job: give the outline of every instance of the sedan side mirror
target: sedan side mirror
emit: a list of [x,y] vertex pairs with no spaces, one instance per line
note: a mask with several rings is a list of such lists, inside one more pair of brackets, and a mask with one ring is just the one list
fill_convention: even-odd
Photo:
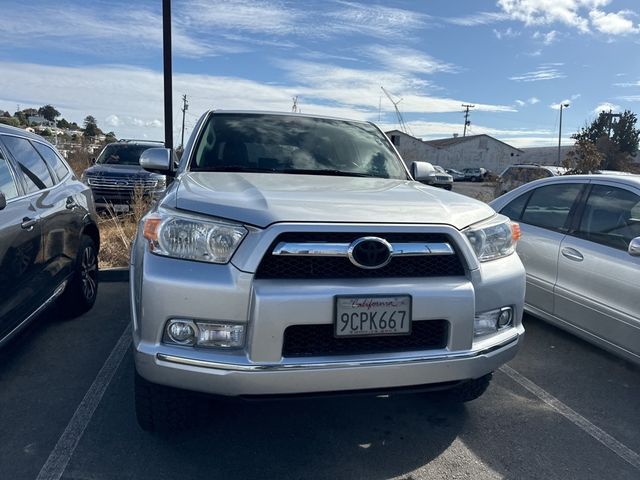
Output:
[[637,237],[632,239],[630,243],[629,242],[628,251],[629,255],[636,257],[640,257],[640,237]]
[[2,210],[6,207],[6,203],[7,204],[5,195],[1,192],[0,193],[0,210]]
[[169,176],[173,176],[173,156],[171,150],[166,148],[150,148],[142,152],[139,162],[140,164],[145,170],[156,173],[160,173]]
[[414,179],[418,181],[422,181],[428,179],[429,175],[434,173],[435,169],[431,163],[418,161],[412,163],[411,168],[411,172]]

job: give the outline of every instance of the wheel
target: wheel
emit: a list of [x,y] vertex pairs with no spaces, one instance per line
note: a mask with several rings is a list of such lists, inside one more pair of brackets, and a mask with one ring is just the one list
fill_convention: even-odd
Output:
[[478,180],[478,178],[474,176],[471,177],[471,182],[477,182]]
[[80,247],[77,254],[75,265],[75,270],[61,298],[60,302],[63,309],[67,314],[73,317],[86,312],[92,308],[96,300],[98,288],[98,263],[97,250],[94,242],[90,237],[83,235],[80,240]]
[[453,403],[463,403],[472,401],[478,398],[485,392],[489,385],[492,377],[492,372],[486,375],[477,379],[468,380],[448,390],[441,392],[441,396],[443,400]]
[[452,189],[452,185],[446,185],[444,188],[447,190],[451,191]]
[[135,398],[135,411],[138,424],[144,430],[150,432],[179,431],[192,426],[198,414],[194,405],[194,399],[190,392],[152,383],[148,381],[135,372],[134,386]]

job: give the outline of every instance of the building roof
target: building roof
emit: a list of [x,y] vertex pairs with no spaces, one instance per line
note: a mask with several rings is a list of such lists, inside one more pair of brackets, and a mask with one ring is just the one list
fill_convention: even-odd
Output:
[[452,137],[440,139],[425,141],[425,143],[434,147],[439,148],[444,148],[471,140],[481,137],[486,137],[502,144],[508,147],[521,152],[521,150],[486,134],[481,134],[477,135],[473,135],[461,137]]

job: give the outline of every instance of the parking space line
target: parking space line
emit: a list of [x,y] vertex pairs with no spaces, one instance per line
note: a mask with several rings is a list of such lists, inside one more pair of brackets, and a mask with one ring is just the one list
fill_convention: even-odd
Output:
[[512,368],[507,365],[503,365],[499,370],[533,394],[556,411],[616,454],[635,468],[640,470],[640,455],[629,448],[579,414],[533,382]]
[[80,440],[107,388],[131,344],[131,330],[129,324],[124,331],[74,413],[67,426],[37,476],[37,480],[59,480],[63,474]]

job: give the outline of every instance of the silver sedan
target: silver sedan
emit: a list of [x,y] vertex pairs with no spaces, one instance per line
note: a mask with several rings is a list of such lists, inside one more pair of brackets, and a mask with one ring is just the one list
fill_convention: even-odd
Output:
[[517,251],[525,267],[527,276],[525,307],[526,311],[636,363],[640,362],[640,176],[580,175],[547,178],[526,184],[491,202],[494,209],[520,223],[522,234]]

